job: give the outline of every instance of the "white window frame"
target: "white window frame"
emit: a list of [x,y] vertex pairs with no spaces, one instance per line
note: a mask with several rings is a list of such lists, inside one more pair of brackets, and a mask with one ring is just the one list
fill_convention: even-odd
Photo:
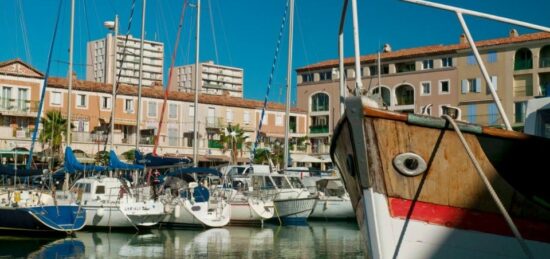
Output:
[[[427,59],[422,61],[422,70],[429,70],[434,68],[434,64],[433,59]],[[426,66],[426,64],[431,64],[431,66]]]
[[[86,94],[76,94],[75,97],[76,97],[75,104],[77,109],[87,109],[88,107],[89,102],[88,95]],[[84,96],[84,105],[80,105],[79,101],[81,96]]]
[[[157,107],[158,109],[157,105],[158,106],[157,102],[153,101],[148,101],[147,104],[147,116],[150,118],[156,118],[158,114],[158,110]],[[150,110],[151,112],[151,107],[155,107],[155,114],[153,115],[149,115],[151,114]],[[153,104],[155,105],[152,105]]]
[[[451,80],[449,79],[443,79],[438,81],[438,91],[439,95],[450,95],[451,93]],[[448,91],[444,92],[443,90],[442,92],[442,82],[447,82],[448,84]]]
[[194,117],[195,112],[194,109],[194,105],[189,105],[188,116],[193,117]]
[[244,124],[249,125],[250,123],[250,111],[244,111],[243,118],[243,122]]
[[[58,107],[59,106],[63,106],[63,92],[59,91],[51,91],[50,94],[50,105]],[[56,103],[55,100],[54,95],[58,95],[57,94],[59,95],[59,103]]]
[[[127,113],[134,113],[134,99],[128,98],[126,100],[125,98],[124,105],[124,111]],[[128,101],[131,105],[130,106],[131,109],[128,109]]]
[[283,117],[285,117],[281,114],[276,114],[275,125],[276,126],[283,126],[284,124],[284,122]]
[[[106,96],[100,95],[100,110],[105,111],[110,111],[112,107],[112,105],[111,96]],[[103,104],[104,98],[107,98],[107,107],[104,107]]]
[[[441,60],[442,64],[440,65],[444,68],[453,67],[453,57],[443,57]],[[446,65],[445,62],[445,60],[448,60],[446,59],[450,60],[451,65],[450,63],[450,65]]]
[[[174,119],[178,117],[178,104],[176,103],[169,103],[168,112],[168,117]],[[175,105],[175,114],[172,114],[172,108],[170,107],[174,107]]]
[[[431,81],[421,81],[420,84],[420,96],[430,96],[432,92],[431,85],[432,87]],[[424,84],[428,84],[429,86],[429,93],[425,93],[424,90]]]
[[234,115],[232,109],[227,109],[226,112],[226,120],[228,123],[232,123],[234,119]]

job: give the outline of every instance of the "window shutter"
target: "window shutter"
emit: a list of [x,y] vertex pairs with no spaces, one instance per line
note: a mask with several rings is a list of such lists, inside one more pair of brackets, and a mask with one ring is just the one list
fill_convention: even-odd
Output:
[[481,91],[481,80],[480,78],[476,78],[475,82],[476,82],[475,88],[475,92],[478,93],[482,92]]
[[465,79],[463,79],[461,83],[461,89],[463,94],[467,93],[468,91],[468,81]]
[[498,87],[496,86],[498,85],[497,82],[497,76],[491,76],[491,81],[493,85],[495,91],[497,91]]

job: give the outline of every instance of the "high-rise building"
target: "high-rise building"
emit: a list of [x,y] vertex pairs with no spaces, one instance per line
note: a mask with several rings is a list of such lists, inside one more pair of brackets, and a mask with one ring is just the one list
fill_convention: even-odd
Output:
[[[215,64],[211,61],[200,63],[201,67],[199,72],[202,80],[200,92],[203,93],[215,95],[228,95],[234,97],[243,97],[243,69],[239,68],[219,65]],[[175,67],[171,84],[171,89],[182,92],[194,92],[195,66],[194,64],[190,65]]]
[[[113,45],[114,38],[112,34],[108,34],[106,38],[88,42],[87,47],[87,59],[86,80],[105,83],[113,83]],[[118,35],[117,40],[116,52],[117,54],[117,72],[114,76],[117,77],[120,72],[119,82],[131,85],[138,85],[139,79],[140,51],[140,40],[129,35],[127,41],[125,35]],[[152,41],[144,41],[143,70],[143,77],[142,85],[147,87],[163,83],[163,73],[164,51],[163,43]],[[122,62],[123,56],[125,61]],[[124,51],[127,54],[123,55]]]

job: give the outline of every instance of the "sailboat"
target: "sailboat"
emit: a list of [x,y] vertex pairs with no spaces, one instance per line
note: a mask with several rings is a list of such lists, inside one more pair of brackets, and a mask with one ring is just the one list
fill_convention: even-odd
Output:
[[[548,159],[543,151],[550,146],[550,139],[512,131],[507,122],[506,130],[459,122],[452,116],[444,114],[441,118],[390,112],[376,107],[376,103],[368,98],[356,96],[346,99],[346,111],[336,128],[331,144],[331,155],[340,170],[354,207],[359,225],[365,241],[366,253],[370,258],[424,258],[429,257],[446,258],[450,257],[473,258],[546,258],[550,253],[550,194],[540,161]],[[418,0],[404,0],[411,2],[454,12],[461,23],[477,62],[498,106],[499,101],[484,64],[463,18],[463,14],[471,15],[550,32],[550,28],[455,7]],[[352,0],[354,20],[357,20],[356,3]],[[501,111],[501,117],[506,121],[507,116]],[[539,116],[535,111],[531,116]]]

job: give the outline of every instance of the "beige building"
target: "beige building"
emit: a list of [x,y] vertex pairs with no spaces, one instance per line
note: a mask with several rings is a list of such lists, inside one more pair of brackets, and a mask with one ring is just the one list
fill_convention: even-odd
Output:
[[[108,34],[105,38],[93,41],[87,42],[87,59],[86,80],[91,81],[105,83],[113,83],[114,49],[114,38],[112,34]],[[129,36],[126,42],[126,35],[118,35],[117,40],[116,52],[117,60],[116,64],[117,70],[116,75],[121,74],[119,82],[125,84],[137,86],[139,81],[140,49],[141,44],[140,39]],[[162,85],[163,81],[164,53],[164,48],[163,43],[152,41],[144,41],[143,70],[143,86]],[[121,61],[124,56],[124,62]]]
[[[0,149],[10,149],[16,147],[29,148],[31,134],[36,116],[39,98],[43,80],[43,75],[28,65],[18,60],[0,63],[0,87],[1,91],[0,114]],[[142,114],[140,123],[141,131],[140,148],[145,152],[151,152],[153,148],[153,139],[160,128],[159,155],[167,153],[192,156],[194,107],[194,93],[171,92],[165,111],[164,122],[159,128],[164,92],[160,86],[142,89]],[[229,124],[238,125],[246,131],[248,145],[255,141],[257,129],[262,108],[264,102],[233,97],[201,94],[199,98],[198,126],[199,132],[199,159],[205,163],[221,163],[229,161],[229,153],[224,151],[219,142],[220,135]],[[72,102],[72,149],[79,149],[89,154],[95,154],[102,149],[107,137],[105,133],[108,128],[111,111],[112,85],[75,79],[73,83]],[[137,87],[120,84],[115,106],[115,131],[113,135],[116,150],[118,154],[134,148],[137,134]],[[284,126],[285,110],[283,105],[275,103],[268,103],[264,125],[260,134],[260,148],[281,143],[284,136]],[[59,110],[63,115],[67,115],[68,81],[62,78],[49,78],[46,91],[43,114],[51,110]],[[291,131],[292,143],[297,143],[297,139],[302,138],[306,135],[306,112],[293,108],[289,119],[294,123]],[[245,161],[249,156],[249,147],[245,147],[241,162]],[[303,153],[307,150],[293,145],[293,153]]]
[[[239,68],[214,64],[211,60],[200,64],[200,69],[199,74],[201,77],[200,92],[213,95],[225,95],[233,97],[243,97],[243,69]],[[195,64],[183,66],[174,67],[173,77],[171,81],[171,89],[175,91],[186,92],[190,93],[194,92],[195,86]]]
[[[380,99],[378,101],[390,110],[406,112],[422,113],[434,116],[439,116],[446,112],[446,106],[460,107],[463,120],[486,125],[501,125],[501,120],[470,48],[462,35],[458,44],[429,46],[391,51],[389,44],[380,56],[380,74],[378,70],[378,54],[361,56],[361,80],[363,84],[363,93]],[[497,86],[497,90],[509,119],[519,128],[523,125],[526,100],[545,94],[546,88],[550,86],[550,33],[540,33],[520,35],[513,29],[507,37],[476,42],[482,57],[488,69],[491,79]],[[333,129],[340,117],[340,105],[338,60],[334,59],[310,65],[297,69],[297,107],[307,111],[309,128],[308,133],[314,154],[327,154]],[[346,58],[345,63],[346,84],[349,96],[355,87],[355,74],[353,58]]]

